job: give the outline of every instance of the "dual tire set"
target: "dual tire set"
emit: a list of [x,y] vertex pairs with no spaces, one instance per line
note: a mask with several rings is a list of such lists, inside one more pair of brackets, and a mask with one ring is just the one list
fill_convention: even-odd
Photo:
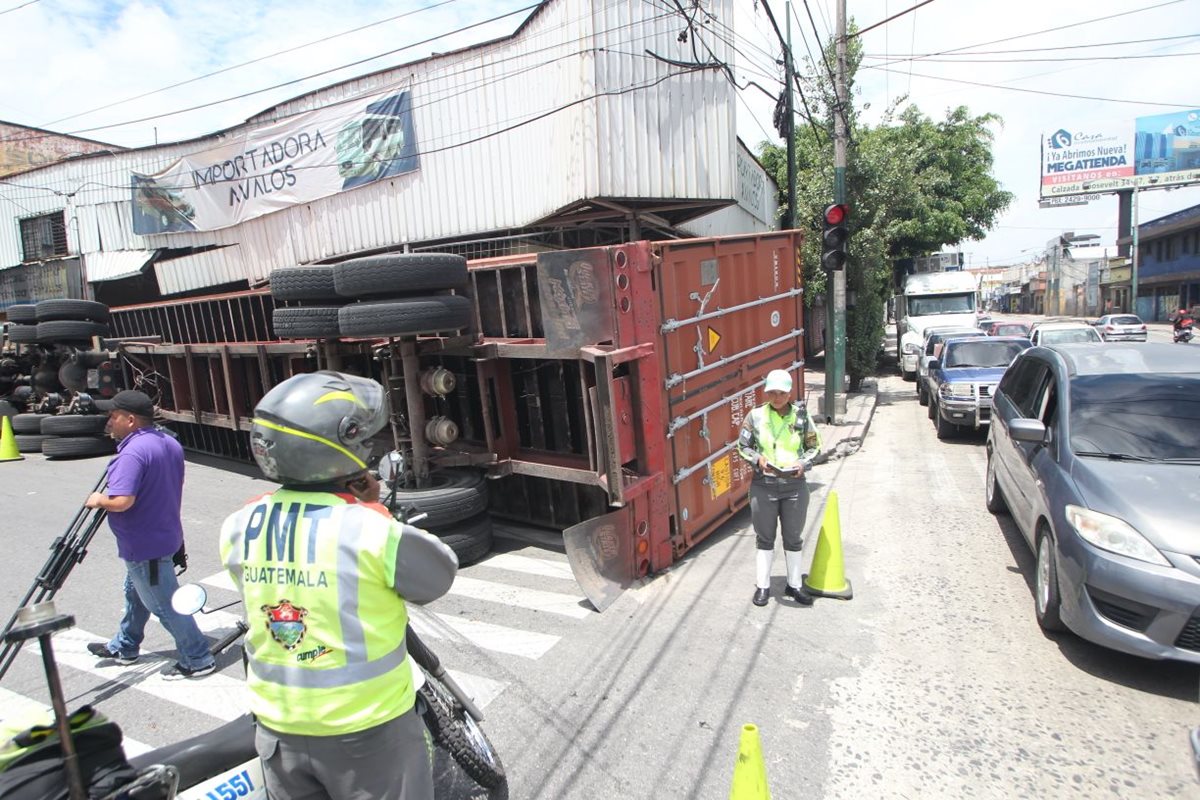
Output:
[[277,300],[298,304],[274,309],[272,321],[277,338],[363,338],[426,334],[455,331],[470,327],[474,307],[467,297],[446,292],[466,288],[468,280],[466,261],[463,257],[449,254],[385,254],[354,259],[333,265],[275,269],[270,276],[271,294]]
[[115,442],[104,433],[108,414],[76,415],[55,415],[32,413],[22,413],[10,417],[18,451],[22,453],[42,453],[49,458],[78,458],[110,455],[115,452]]
[[86,344],[95,336],[106,337],[110,335],[108,306],[95,301],[71,299],[52,299],[33,304],[12,305],[6,310],[9,322],[8,335],[11,342],[22,344]]
[[394,499],[386,493],[383,499],[384,505],[412,511],[407,516],[425,513],[426,517],[413,524],[437,536],[455,552],[461,565],[466,565],[478,560],[490,552],[493,542],[492,517],[487,513],[488,499],[486,480],[478,470],[452,468],[434,471],[430,476],[430,486],[424,489],[399,489]]

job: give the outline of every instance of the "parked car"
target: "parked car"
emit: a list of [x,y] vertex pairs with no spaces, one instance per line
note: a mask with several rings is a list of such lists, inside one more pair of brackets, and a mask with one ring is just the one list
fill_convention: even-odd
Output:
[[1198,506],[1197,469],[1200,464],[1200,352],[1161,343],[1135,344],[1114,343],[1103,347],[1072,345],[1033,348],[1021,354],[1002,379],[993,400],[993,422],[987,439],[986,506],[995,514],[1007,509],[1035,556],[1035,609],[1037,621],[1047,632],[1068,629],[1097,644],[1145,657],[1200,662],[1200,542],[1195,521]]
[[968,327],[939,327],[927,330],[921,352],[918,357],[918,364],[916,380],[918,399],[920,405],[924,406],[928,404],[929,394],[929,374],[928,370],[929,362],[938,357],[940,353],[942,344],[948,337],[967,337],[984,336],[983,331]]
[[1138,316],[1131,314],[1112,314],[1101,317],[1093,324],[1105,341],[1147,341],[1147,326]]
[[951,338],[946,341],[940,358],[930,362],[929,417],[934,421],[939,439],[946,439],[965,429],[977,430],[981,427],[990,424],[993,392],[1009,365],[1016,356],[1031,346],[1030,340],[1022,337],[973,337],[969,338]]
[[1034,346],[1088,343],[1100,343],[1104,340],[1093,326],[1077,322],[1054,322],[1034,325],[1030,338]]
[[993,321],[984,331],[991,336],[1016,336],[1028,338],[1030,334],[1030,324],[1017,322],[1001,322]]

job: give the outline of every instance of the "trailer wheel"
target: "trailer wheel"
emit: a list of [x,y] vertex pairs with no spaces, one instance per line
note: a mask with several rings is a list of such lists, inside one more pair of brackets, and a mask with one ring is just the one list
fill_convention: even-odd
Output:
[[272,296],[280,300],[297,301],[321,301],[336,302],[341,300],[335,288],[333,266],[317,266],[274,269],[270,274],[269,281]]
[[7,330],[7,334],[10,341],[14,343],[33,343],[37,341],[37,324],[22,324],[10,323]]
[[115,450],[115,443],[111,438],[96,436],[87,436],[83,437],[49,437],[42,445],[42,452],[48,458],[67,458],[99,456],[112,454]]
[[460,566],[471,564],[486,555],[491,550],[493,543],[493,529],[490,514],[483,513],[457,524],[429,530],[453,550],[458,558]]
[[94,414],[96,415],[73,415],[51,416],[42,421],[40,431],[44,434],[51,434],[63,436],[76,436],[102,434],[108,421],[107,415]]
[[[423,489],[400,489],[394,499],[394,507],[398,509],[413,508],[414,514],[424,513],[428,516],[415,525],[421,528],[445,526],[474,516],[486,510],[488,498],[485,480],[479,471],[466,469],[443,469],[430,473],[430,486]],[[383,504],[393,508],[393,501],[389,494],[383,500]]]
[[37,434],[15,434],[14,436],[17,446],[18,452],[23,453],[36,453],[41,452],[45,442],[53,440],[59,437]]
[[338,307],[311,306],[311,307],[275,308],[273,312],[273,323],[275,334],[278,338],[306,339],[313,338],[336,338],[340,333]]
[[341,335],[349,337],[394,336],[459,330],[469,326],[473,309],[470,299],[455,295],[440,295],[424,297],[362,302],[342,307],[339,317]]
[[78,320],[57,320],[51,321],[39,322],[37,326],[37,338],[39,342],[81,342],[90,340],[94,336],[104,337],[109,335],[109,328],[107,324],[92,321]]
[[52,416],[48,414],[32,413],[24,413],[13,416],[11,422],[14,434],[40,434],[42,421]]
[[65,299],[55,299],[42,301],[36,304],[36,316],[38,322],[52,321],[83,320],[104,323],[109,321],[109,308],[105,304],[87,300]]
[[391,296],[462,288],[467,285],[468,275],[465,257],[449,254],[386,254],[355,259],[333,265],[333,274],[338,294],[350,298]]
[[24,323],[29,324],[37,322],[36,311],[36,306],[33,304],[16,304],[8,307],[6,311],[9,322]]

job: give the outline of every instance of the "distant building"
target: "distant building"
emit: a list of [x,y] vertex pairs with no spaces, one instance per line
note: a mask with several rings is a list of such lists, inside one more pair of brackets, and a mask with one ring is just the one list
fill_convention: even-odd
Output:
[[[1135,312],[1145,320],[1166,320],[1171,312],[1179,308],[1200,305],[1200,204],[1138,225],[1138,261],[1137,268],[1138,288]],[[1111,298],[1124,290],[1126,298],[1132,288],[1132,265],[1128,258],[1121,264],[1109,264],[1110,283],[1105,286]],[[1118,244],[1133,244],[1131,235],[1117,239]],[[1112,281],[1114,272],[1125,280]]]
[[0,177],[60,161],[73,156],[84,154],[119,151],[123,148],[92,140],[62,134],[37,128],[0,121]]

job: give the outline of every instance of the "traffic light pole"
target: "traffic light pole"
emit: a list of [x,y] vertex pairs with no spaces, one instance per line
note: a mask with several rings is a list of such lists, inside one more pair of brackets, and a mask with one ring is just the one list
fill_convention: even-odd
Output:
[[[827,272],[826,302],[825,375],[824,415],[829,422],[838,422],[838,413],[845,405],[845,395],[842,389],[844,381],[846,357],[846,329],[845,322],[846,300],[846,270]],[[846,0],[837,0],[836,62],[836,106],[834,113],[834,204],[846,204],[845,178],[847,159],[847,134],[845,109],[847,105],[846,74],[847,70],[846,43]]]

